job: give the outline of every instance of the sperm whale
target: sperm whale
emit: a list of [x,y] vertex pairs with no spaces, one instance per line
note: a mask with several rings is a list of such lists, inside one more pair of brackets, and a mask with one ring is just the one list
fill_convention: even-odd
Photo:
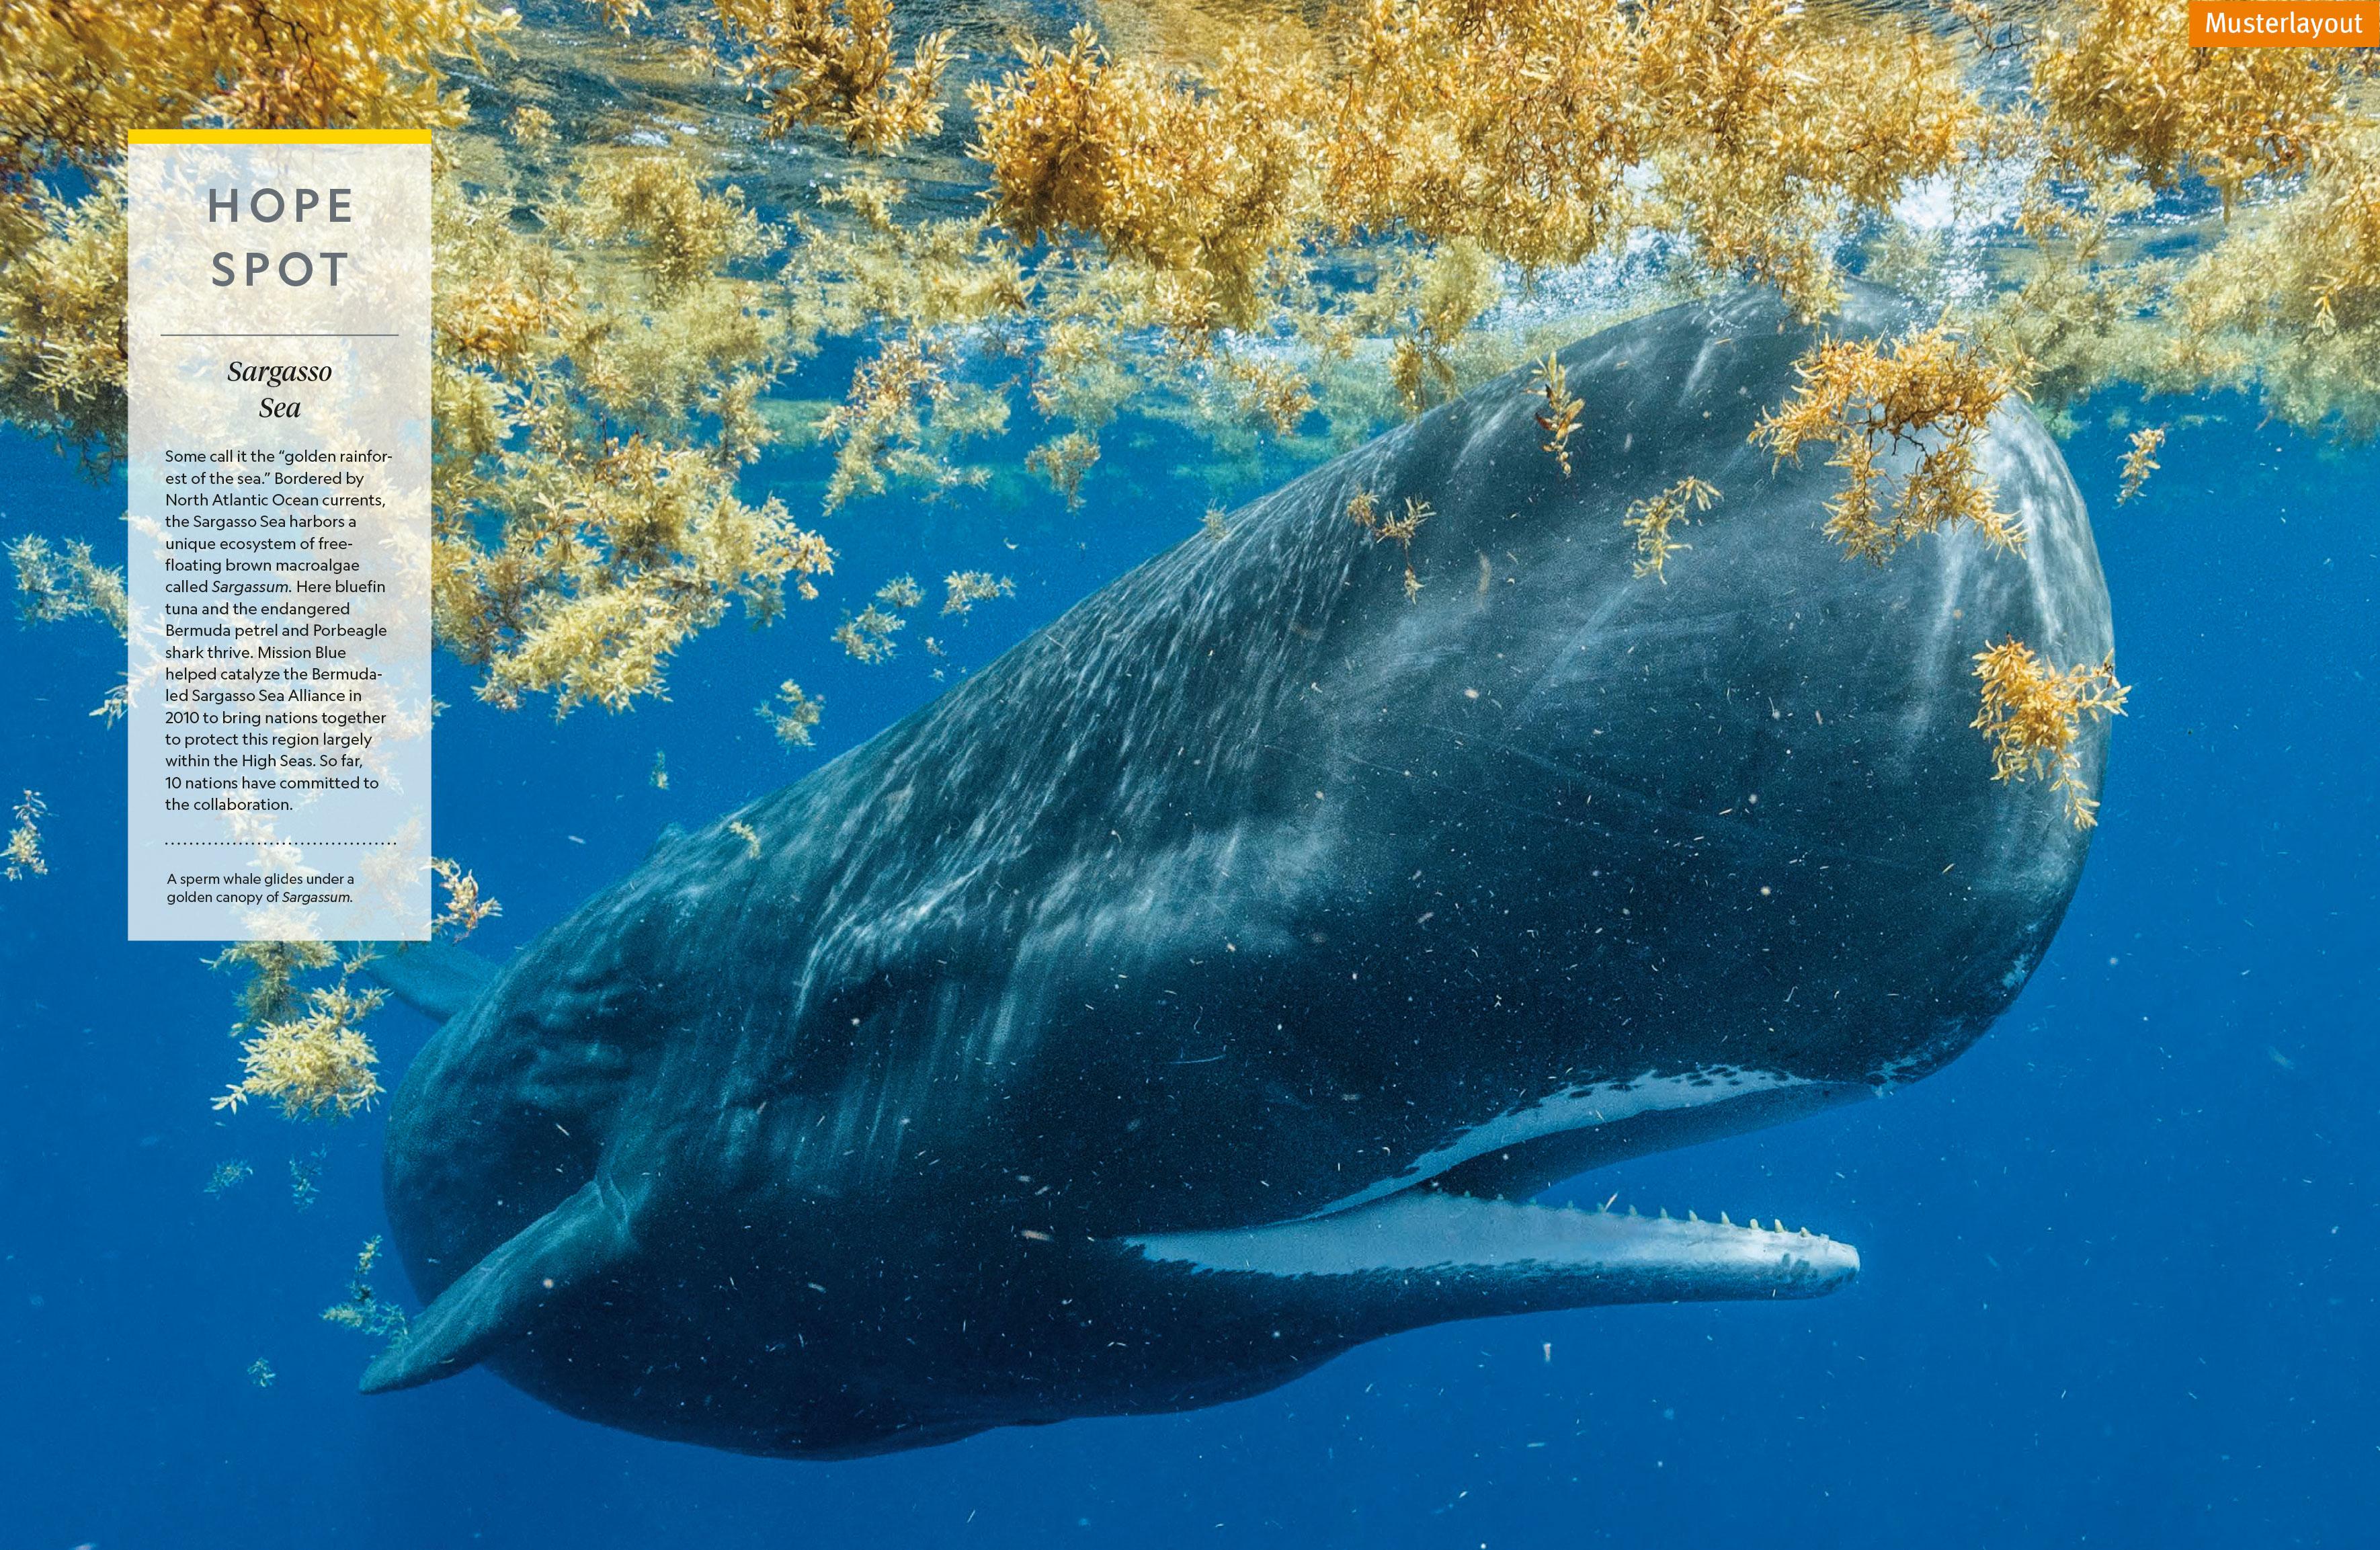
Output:
[[[444,1022],[404,1078],[387,1132],[384,1188],[395,1243],[426,1309],[364,1375],[367,1391],[402,1389],[480,1364],[569,1413],[643,1433],[766,1455],[828,1459],[942,1442],[994,1426],[1200,1406],[1266,1390],[1366,1339],[1442,1320],[1639,1301],[1810,1297],[1845,1285],[1860,1265],[1851,1246],[1782,1224],[1549,1208],[1530,1198],[1585,1169],[1855,1102],[1939,1069],[1985,1031],[2037,965],[2077,885],[2089,841],[2041,781],[1997,781],[1974,717],[1973,653],[2014,635],[2059,665],[2110,650],[2109,607],[2083,505],[2053,442],[2021,405],[1998,412],[1978,454],[2025,540],[2014,553],[1946,528],[1879,565],[1847,559],[1821,532],[1839,471],[1777,463],[1747,435],[1815,335],[1771,297],[1678,307],[1593,334],[1560,353],[1582,411],[1560,466],[1526,374],[1500,378],[1290,482],[1111,584],[943,697],[818,770],[655,854],[499,968],[443,949],[389,958],[391,984]],[[1638,575],[1625,511],[1690,476],[1721,490],[1658,576]],[[1828,327],[1872,333],[1906,321],[1890,297],[1861,290]],[[2107,737],[2088,726],[2076,750],[2095,792]]]

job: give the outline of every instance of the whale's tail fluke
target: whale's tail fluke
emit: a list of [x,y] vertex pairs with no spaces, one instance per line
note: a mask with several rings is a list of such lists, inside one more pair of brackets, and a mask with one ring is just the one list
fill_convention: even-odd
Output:
[[373,1360],[358,1385],[367,1395],[416,1387],[464,1371],[501,1347],[534,1332],[539,1316],[551,1302],[613,1272],[635,1253],[634,1217],[638,1202],[600,1174],[559,1205],[499,1246],[446,1289],[416,1318],[406,1335]]

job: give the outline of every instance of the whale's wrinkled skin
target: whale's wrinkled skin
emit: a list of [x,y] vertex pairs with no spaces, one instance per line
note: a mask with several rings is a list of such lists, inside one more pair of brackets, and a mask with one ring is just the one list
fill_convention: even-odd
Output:
[[[829,1458],[946,1441],[990,1426],[1199,1406],[1265,1390],[1366,1339],[1439,1320],[1615,1302],[1815,1295],[1856,1274],[1852,1249],[1804,1232],[1531,1206],[1530,1194],[1593,1166],[1860,1099],[1939,1068],[1983,1033],[2038,963],[2076,885],[2088,841],[2045,782],[1992,781],[1971,657],[2011,634],[2061,667],[2110,651],[2109,606],[2082,504],[2052,442],[2022,408],[2001,413],[1982,454],[2026,541],[2010,555],[1961,529],[1918,539],[1882,567],[1848,558],[1820,532],[1839,469],[1777,466],[1746,434],[1815,336],[1767,298],[1674,309],[1590,337],[1561,354],[1584,413],[1567,478],[1544,445],[1528,374],[1507,376],[1309,474],[1118,580],[930,707],[734,817],[751,828],[680,836],[488,978],[435,953],[390,972],[419,1004],[456,1010],[406,1077],[387,1133],[386,1199],[396,1243],[428,1310],[365,1376],[369,1390],[409,1387],[480,1363],[568,1412],[648,1434],[763,1454]],[[1625,508],[1691,475],[1723,491],[1659,577],[1637,577]],[[1428,503],[1409,560],[1345,515],[1360,490],[1386,515]],[[1888,299],[1861,292],[1837,332],[1904,327]],[[2085,786],[2097,789],[2105,731],[2082,741]]]

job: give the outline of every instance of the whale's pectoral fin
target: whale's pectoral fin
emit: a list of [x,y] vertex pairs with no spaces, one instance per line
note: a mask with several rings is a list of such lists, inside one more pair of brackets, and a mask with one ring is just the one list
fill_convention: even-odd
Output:
[[459,1373],[527,1329],[539,1310],[556,1295],[601,1276],[634,1253],[633,1202],[601,1176],[492,1252],[444,1290],[413,1321],[407,1334],[371,1362],[358,1385],[368,1394],[411,1387]]
[[495,975],[497,966],[474,953],[448,943],[429,941],[405,944],[370,960],[367,971],[402,1002],[440,1022],[446,1021],[476,997]]
[[1857,1275],[1857,1251],[1822,1236],[1729,1224],[1537,1206],[1424,1190],[1333,1214],[1248,1229],[1149,1235],[1124,1240],[1155,1265],[1183,1272],[1227,1295],[1241,1293],[1254,1311],[1295,1309],[1354,1340],[1447,1320],[1539,1310],[1633,1302],[1809,1297],[1833,1290]]

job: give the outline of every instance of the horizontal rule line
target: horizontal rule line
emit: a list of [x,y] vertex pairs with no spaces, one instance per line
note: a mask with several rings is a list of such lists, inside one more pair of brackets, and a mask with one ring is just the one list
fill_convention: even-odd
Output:
[[156,337],[164,338],[397,338],[406,336],[397,333],[162,333]]

